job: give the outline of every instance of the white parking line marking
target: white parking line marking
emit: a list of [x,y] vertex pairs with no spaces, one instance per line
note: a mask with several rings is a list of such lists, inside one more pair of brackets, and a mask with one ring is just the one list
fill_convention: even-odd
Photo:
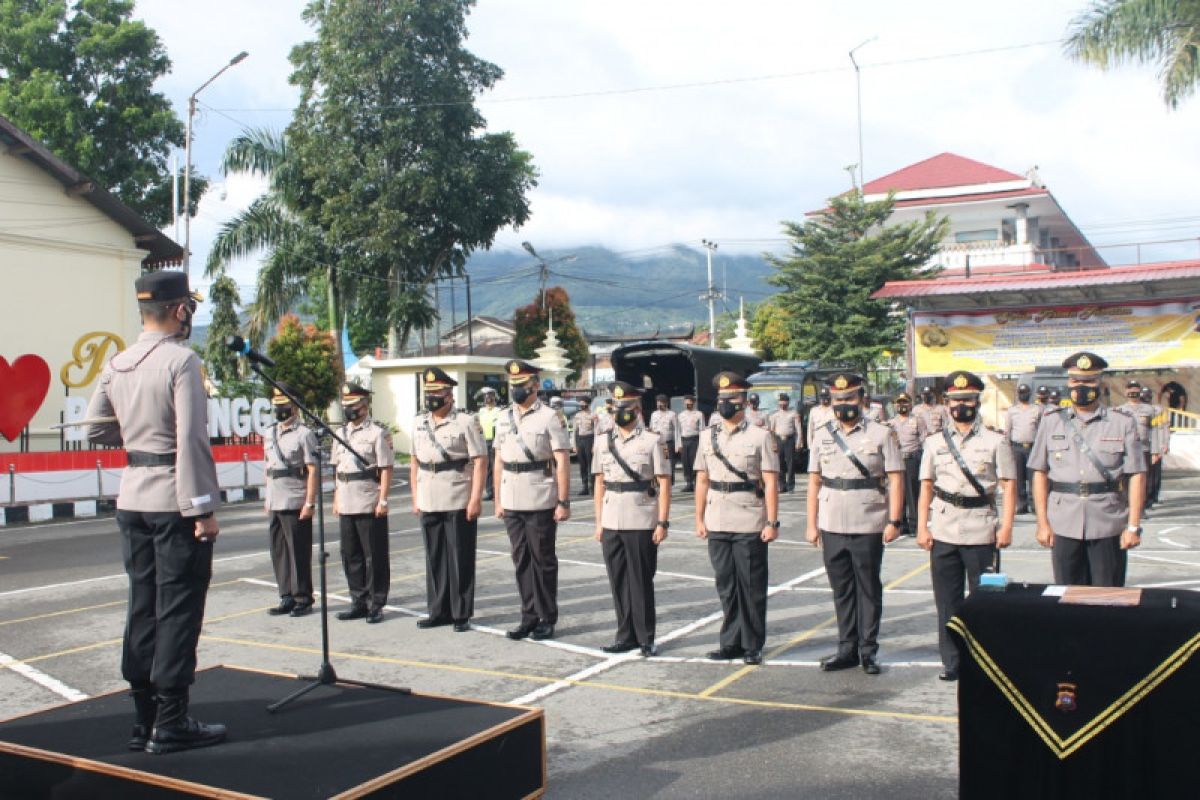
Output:
[[87,695],[71,687],[51,676],[4,653],[0,653],[0,668],[7,668],[70,701],[78,701],[88,699]]

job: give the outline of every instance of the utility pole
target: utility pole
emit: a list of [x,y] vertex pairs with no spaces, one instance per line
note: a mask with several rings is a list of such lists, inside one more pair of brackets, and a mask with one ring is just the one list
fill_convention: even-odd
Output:
[[849,57],[852,62],[855,73],[856,81],[857,113],[859,158],[858,169],[858,183],[860,190],[865,181],[865,171],[863,149],[862,109],[861,96],[861,74],[859,65],[855,58],[855,52],[876,39],[878,36],[872,36],[849,51]]
[[706,249],[707,263],[707,292],[699,297],[702,301],[707,300],[708,304],[710,339],[709,343],[711,347],[717,347],[716,338],[715,315],[715,301],[723,296],[717,291],[713,282],[712,263],[712,256],[719,244],[702,238],[702,245]]
[[524,241],[521,246],[539,262],[542,306],[542,310],[545,311],[547,307],[546,288],[546,284],[550,271],[550,265],[562,262],[568,262],[576,260],[577,256],[573,255],[569,255],[547,261],[538,254],[530,242]]

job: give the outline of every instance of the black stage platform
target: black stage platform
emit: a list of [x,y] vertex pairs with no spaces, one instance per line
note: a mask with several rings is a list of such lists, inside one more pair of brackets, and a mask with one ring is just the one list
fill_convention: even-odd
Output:
[[543,711],[352,685],[323,686],[272,715],[264,707],[302,686],[294,677],[223,666],[199,672],[192,693],[192,714],[203,721],[226,723],[230,731],[228,741],[216,747],[160,756],[124,750],[132,722],[132,703],[123,691],[0,722],[0,794],[5,798],[162,798],[171,797],[384,798],[388,797],[489,798],[537,798],[545,789],[545,736]]

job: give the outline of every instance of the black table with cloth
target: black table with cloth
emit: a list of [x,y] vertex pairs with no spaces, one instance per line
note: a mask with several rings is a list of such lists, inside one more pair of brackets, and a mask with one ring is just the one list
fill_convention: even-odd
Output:
[[[1200,645],[1200,593],[1187,590],[1145,589],[1137,606],[1123,607],[1069,604],[1043,594],[1046,586],[1014,584],[1001,591],[974,591],[949,625],[961,654],[959,693],[960,757],[960,798],[1192,798],[1200,797]],[[1060,683],[1074,687],[1060,698]]]

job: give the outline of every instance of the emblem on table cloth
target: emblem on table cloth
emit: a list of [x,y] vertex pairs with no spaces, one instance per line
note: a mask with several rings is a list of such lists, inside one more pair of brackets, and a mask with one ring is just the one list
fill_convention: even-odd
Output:
[[1070,713],[1077,710],[1077,702],[1076,693],[1077,685],[1069,682],[1058,682],[1055,703],[1055,708],[1062,713]]

